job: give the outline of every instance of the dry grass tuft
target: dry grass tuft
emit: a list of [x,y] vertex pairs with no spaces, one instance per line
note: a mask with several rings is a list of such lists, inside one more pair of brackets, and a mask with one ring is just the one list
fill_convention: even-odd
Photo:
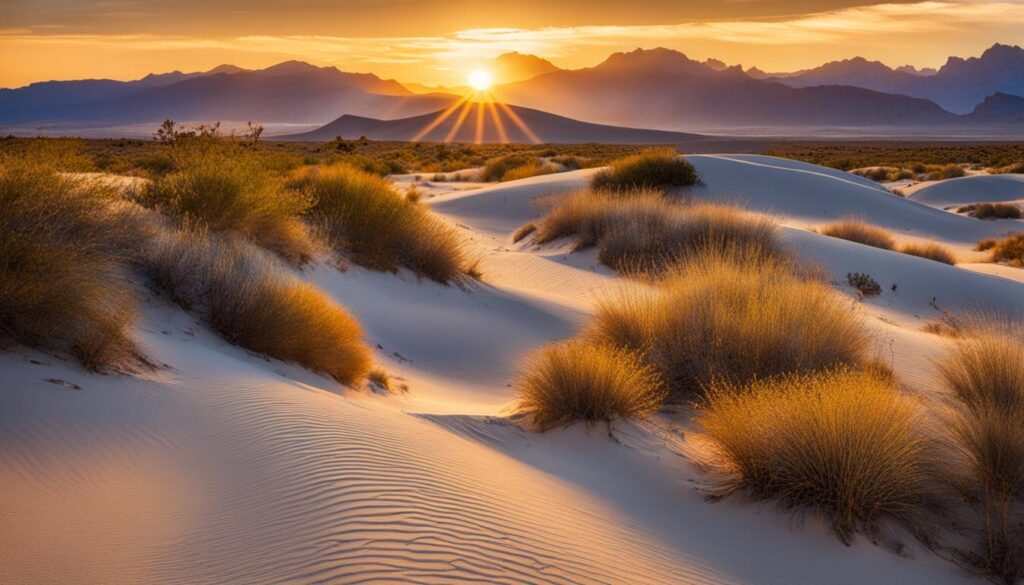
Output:
[[617,191],[640,189],[657,189],[680,188],[700,184],[700,179],[693,165],[683,159],[674,148],[655,148],[612,161],[607,169],[601,170],[592,177],[591,185],[593,189]]
[[899,251],[906,254],[920,257],[951,265],[955,265],[957,261],[956,255],[953,251],[946,247],[934,242],[928,242],[926,243],[909,243],[901,246]]
[[763,257],[782,258],[787,255],[779,241],[777,225],[768,218],[748,213],[733,207],[709,204],[675,204],[651,189],[614,193],[584,190],[565,196],[545,216],[536,230],[535,242],[542,244],[561,237],[576,236],[576,249],[597,245],[601,262],[623,272],[660,274],[672,265],[709,251],[723,252],[728,251],[754,259]]
[[609,421],[616,417],[631,419],[642,417],[652,413],[660,407],[664,396],[658,376],[633,353],[620,349],[579,340],[570,340],[541,349],[531,357],[526,367],[526,371],[516,382],[520,412],[530,415],[533,427],[541,431],[580,420],[589,421]]
[[705,253],[673,269],[657,289],[630,288],[600,302],[589,335],[594,341],[639,352],[662,375],[673,398],[680,401],[698,394],[715,379],[741,385],[751,380],[789,373],[818,371],[845,365],[868,367],[870,339],[851,307],[823,281],[799,273],[792,263],[776,259],[762,259],[752,262],[744,255]]
[[503,182],[526,178],[539,175],[549,174],[559,171],[556,167],[543,161],[540,157],[518,154],[513,154],[495,158],[487,161],[480,174],[480,180],[486,182]]
[[944,384],[957,398],[949,427],[959,460],[954,466],[954,482],[978,508],[980,529],[979,550],[972,559],[980,570],[1007,583],[1015,583],[1024,577],[1024,336],[1005,321],[970,319],[961,338],[950,341],[948,355],[936,364]]
[[982,240],[977,243],[975,250],[980,251],[991,251],[991,261],[999,263],[1005,263],[1011,266],[1019,268],[1024,268],[1024,233],[1012,234],[1000,239],[991,238]]
[[966,213],[971,217],[983,220],[1010,219],[1022,219],[1022,214],[1021,209],[1017,205],[1006,203],[978,203],[961,207],[956,211],[959,213]]
[[845,218],[822,227],[819,232],[825,235],[843,239],[887,250],[894,250],[896,245],[894,238],[888,231],[855,218]]
[[724,468],[731,473],[723,493],[741,491],[757,499],[774,499],[787,509],[816,511],[829,519],[839,540],[849,544],[859,528],[875,534],[881,521],[892,520],[913,527],[921,517],[926,503],[926,490],[930,476],[926,455],[928,446],[920,428],[918,404],[893,390],[890,379],[869,372],[840,369],[812,374],[793,375],[741,385],[717,382],[708,389],[706,400],[699,411],[697,421],[712,442]]
[[513,234],[512,239],[513,243],[517,243],[521,241],[531,234],[535,232],[537,228],[536,224],[533,222],[528,222],[516,230]]
[[456,229],[434,216],[422,205],[406,200],[381,178],[347,166],[337,166],[307,169],[292,181],[292,186],[307,194],[314,202],[310,212],[316,222],[322,225],[333,246],[347,255],[355,262],[372,269],[392,271],[404,266],[419,275],[444,283],[457,279],[465,273],[467,259],[463,243]]
[[363,342],[360,326],[354,318],[317,288],[290,275],[286,267],[246,242],[226,237],[206,237],[202,234],[182,232],[178,234],[168,234],[153,246],[147,255],[145,266],[154,285],[184,307],[194,309],[229,342],[286,361],[293,361],[309,369],[327,374],[346,384],[356,384],[364,378],[370,368],[371,354]]
[[316,246],[300,216],[309,209],[312,201],[305,195],[284,189],[280,177],[269,170],[262,159],[244,151],[225,151],[215,148],[197,149],[180,154],[175,171],[156,177],[141,197],[141,202],[177,219],[186,225],[200,226],[211,231],[229,231],[238,233],[290,261],[301,263],[309,261],[315,253]]
[[31,346],[69,351],[89,370],[99,370],[118,365],[127,365],[137,354],[128,329],[136,317],[136,298],[127,276],[127,250],[135,249],[141,236],[130,206],[104,190],[98,183],[73,179],[59,173],[47,164],[10,160],[0,166],[0,341],[16,342]]

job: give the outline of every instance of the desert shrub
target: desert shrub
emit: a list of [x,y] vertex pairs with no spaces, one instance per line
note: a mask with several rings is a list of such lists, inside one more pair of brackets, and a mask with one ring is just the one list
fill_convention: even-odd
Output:
[[881,287],[879,283],[868,274],[854,272],[847,274],[847,278],[848,284],[859,292],[862,296],[875,296],[881,294]]
[[955,265],[957,260],[954,252],[946,247],[934,242],[929,242],[925,243],[909,243],[901,246],[899,251],[905,254],[921,257],[951,265]]
[[517,154],[513,154],[495,158],[488,161],[481,172],[481,180],[487,182],[499,182],[515,180],[534,176],[556,172],[556,168],[537,157]]
[[894,250],[896,241],[888,231],[855,218],[844,218],[822,227],[819,231],[824,235],[843,239],[887,250]]
[[283,189],[281,178],[267,169],[261,158],[240,149],[216,148],[202,148],[198,145],[189,151],[183,145],[177,156],[176,170],[156,178],[140,197],[141,202],[188,225],[198,225],[210,230],[236,232],[289,260],[302,263],[311,259],[316,247],[301,216],[312,204],[306,195]]
[[1024,339],[1008,320],[1001,320],[1002,325],[976,320],[968,323],[963,336],[949,340],[947,355],[936,363],[943,383],[956,399],[948,428],[956,450],[954,462],[950,467],[954,484],[967,495],[978,511],[978,549],[972,560],[986,573],[1008,583],[1017,583],[1024,575],[1024,462]]
[[246,242],[226,235],[210,236],[194,232],[166,233],[146,253],[145,269],[153,285],[185,308],[194,310],[229,342],[285,361],[293,361],[311,370],[327,374],[344,383],[355,384],[363,379],[370,367],[371,355],[363,340],[359,324],[348,312],[333,302],[319,289],[296,278],[277,261]]
[[741,491],[756,499],[775,499],[786,509],[815,511],[829,519],[835,534],[846,544],[859,528],[874,534],[882,521],[895,521],[912,527],[922,518],[931,471],[927,462],[928,445],[920,429],[920,416],[916,403],[893,390],[890,379],[871,372],[839,369],[825,372],[787,376],[740,385],[725,383],[711,384],[696,421],[710,439],[721,465],[728,474],[722,493]]
[[959,213],[967,213],[969,216],[984,220],[1009,219],[1021,219],[1022,215],[1021,209],[1016,205],[1005,203],[978,203],[961,207],[956,211]]
[[408,200],[393,190],[387,182],[379,177],[342,165],[307,169],[291,181],[292,187],[302,191],[314,202],[310,214],[314,221],[322,226],[333,246],[359,264],[372,269],[393,271],[404,266],[417,274],[441,282],[448,282],[462,275],[466,262],[464,245],[455,229],[433,215],[422,205]]
[[694,166],[686,161],[673,148],[658,148],[648,150],[612,161],[607,168],[598,172],[592,177],[591,186],[596,189],[617,191],[621,190],[681,188],[701,183]]
[[607,265],[624,272],[661,273],[669,266],[710,250],[744,253],[752,257],[781,257],[786,255],[779,241],[777,226],[768,218],[744,212],[737,208],[712,204],[679,204],[668,200],[656,191],[642,190],[614,193],[585,190],[564,197],[547,213],[536,230],[536,242],[543,244],[558,238],[572,235],[577,237],[576,248],[597,245],[599,259]]
[[391,378],[387,371],[380,368],[376,368],[367,373],[367,381],[380,390],[389,391],[392,389]]
[[127,276],[127,251],[137,248],[139,235],[130,205],[117,199],[97,182],[72,179],[45,165],[11,160],[0,166],[0,341],[16,342],[31,346],[69,351],[88,369],[97,370],[128,362],[136,352],[128,330],[135,318],[136,298]]
[[952,178],[963,177],[966,173],[962,166],[955,164],[947,164],[929,173],[928,180],[943,180]]
[[609,421],[616,417],[628,419],[643,417],[658,409],[664,397],[658,375],[637,356],[629,351],[579,340],[570,340],[541,349],[529,359],[524,373],[516,382],[520,411],[530,416],[532,425],[539,430],[545,430],[579,420],[590,421]]
[[587,164],[588,161],[582,157],[570,155],[563,155],[559,156],[554,156],[551,158],[551,162],[560,166],[566,170],[576,170],[584,168]]
[[1000,239],[994,239],[992,238],[979,241],[975,247],[976,251],[990,251],[991,255],[991,261],[999,263],[1005,263],[1018,268],[1024,268],[1024,233],[1015,233]]
[[674,399],[684,399],[700,393],[713,379],[742,384],[751,380],[794,372],[812,372],[844,365],[869,365],[869,338],[851,307],[821,279],[803,274],[790,262],[778,259],[751,259],[744,255],[707,252],[672,269],[656,289],[627,288],[599,302],[588,336],[596,342],[639,352],[660,373]]

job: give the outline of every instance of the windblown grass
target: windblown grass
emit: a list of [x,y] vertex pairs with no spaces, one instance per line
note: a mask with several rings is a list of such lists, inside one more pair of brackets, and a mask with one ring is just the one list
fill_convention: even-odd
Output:
[[409,201],[393,190],[387,182],[379,177],[345,166],[307,169],[292,181],[292,186],[302,191],[314,202],[310,212],[313,220],[322,226],[332,245],[357,263],[372,269],[392,271],[404,266],[419,275],[444,283],[460,278],[466,270],[467,260],[464,245],[457,230],[434,216],[423,205]]
[[617,191],[639,189],[659,189],[680,188],[700,184],[700,179],[693,165],[686,161],[673,148],[657,148],[643,151],[611,162],[608,168],[598,172],[592,177],[591,186],[595,189]]
[[43,162],[28,162],[11,159],[0,165],[0,339],[37,347],[70,351],[87,369],[98,370],[128,362],[135,356],[135,347],[128,329],[135,318],[136,297],[127,276],[127,251],[136,248],[139,234],[130,206],[117,200],[96,183],[69,178]]
[[954,482],[978,508],[980,531],[978,551],[972,560],[985,573],[1007,583],[1015,583],[1024,577],[1024,335],[1006,319],[1001,322],[973,319],[968,322],[961,337],[948,341],[948,353],[937,365],[941,379],[956,399],[949,427],[958,457]]
[[894,250],[896,245],[894,238],[888,231],[855,218],[844,218],[820,228],[821,233],[827,236],[839,238],[887,250]]
[[921,257],[951,265],[957,264],[957,258],[954,252],[947,247],[934,242],[928,242],[926,243],[908,243],[900,247],[899,252],[906,254]]
[[778,228],[769,218],[744,212],[737,208],[711,204],[687,204],[673,203],[654,190],[640,190],[615,193],[585,190],[565,196],[547,214],[536,229],[535,242],[542,244],[561,237],[576,236],[576,249],[597,245],[599,259],[605,264],[622,272],[661,273],[669,266],[709,251],[723,252],[728,251],[754,259],[762,257],[784,257],[786,253],[778,238]]
[[646,365],[634,353],[604,345],[594,344],[580,340],[570,340],[541,349],[531,357],[524,373],[516,382],[520,411],[529,415],[533,426],[538,430],[545,430],[576,421],[609,421],[617,417],[628,419],[643,417],[657,410],[664,398],[659,378],[650,366]]
[[924,513],[930,472],[926,455],[928,446],[920,428],[918,404],[894,391],[888,378],[864,371],[839,369],[811,374],[793,375],[741,385],[720,382],[710,385],[696,421],[711,440],[722,465],[729,474],[723,493],[741,491],[756,499],[774,499],[787,509],[816,511],[828,519],[840,540],[848,544],[857,530],[875,533],[883,521],[893,521],[913,527]]
[[283,360],[295,362],[309,369],[327,374],[346,384],[358,384],[370,369],[371,355],[363,340],[359,324],[349,313],[332,301],[320,290],[289,275],[288,269],[246,242],[228,237],[206,237],[202,233],[166,234],[148,253],[146,262],[147,272],[154,285],[184,307],[195,310],[230,343]]
[[156,177],[141,197],[141,202],[175,218],[186,225],[200,226],[214,232],[225,231],[236,232],[290,261],[302,263],[311,259],[316,247],[301,216],[313,203],[307,195],[284,189],[279,175],[269,171],[262,158],[242,150],[228,150],[212,146],[204,148],[200,146],[178,155],[176,170]]
[[802,273],[789,261],[764,258],[752,261],[744,255],[707,252],[674,268],[655,290],[639,290],[634,286],[599,302],[589,335],[594,341],[638,352],[659,372],[674,400],[684,400],[699,394],[714,380],[737,384],[793,372],[814,372],[846,365],[870,367],[869,351],[870,339],[862,327],[862,321],[845,301],[822,280]]

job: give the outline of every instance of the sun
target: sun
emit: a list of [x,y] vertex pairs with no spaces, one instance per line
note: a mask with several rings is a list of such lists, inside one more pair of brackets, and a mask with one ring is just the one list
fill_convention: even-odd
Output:
[[490,72],[482,69],[476,69],[469,73],[467,80],[470,87],[477,91],[483,91],[488,89],[491,85],[493,81],[493,77]]

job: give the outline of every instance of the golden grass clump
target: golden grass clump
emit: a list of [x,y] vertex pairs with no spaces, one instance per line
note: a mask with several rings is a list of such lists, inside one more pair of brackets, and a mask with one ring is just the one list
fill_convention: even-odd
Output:
[[665,398],[658,375],[636,355],[625,350],[574,339],[543,348],[531,357],[524,373],[516,382],[519,401],[519,411],[529,415],[534,428],[541,431],[578,421],[609,421],[616,417],[635,419],[651,414],[659,408]]
[[637,190],[612,194],[606,192],[585,190],[565,196],[547,213],[536,230],[535,242],[542,244],[564,236],[576,236],[578,248],[597,245],[599,259],[605,264],[620,271],[660,274],[669,266],[709,251],[729,252],[754,258],[767,257],[783,257],[787,254],[779,241],[777,225],[768,218],[748,213],[734,207],[712,204],[676,204],[653,190]]
[[141,202],[188,225],[199,226],[214,232],[229,231],[238,233],[290,261],[301,263],[309,261],[315,253],[316,246],[302,217],[313,202],[304,194],[284,189],[282,179],[268,168],[261,157],[247,151],[198,145],[189,152],[183,144],[177,157],[176,170],[156,177],[140,198]]
[[977,507],[979,514],[979,549],[972,559],[980,570],[1007,583],[1015,583],[1024,577],[1024,336],[1006,320],[998,324],[993,319],[969,319],[961,337],[948,341],[948,355],[937,364],[940,377],[955,398],[949,427],[958,458],[953,478],[955,484]]
[[947,247],[934,242],[928,242],[924,243],[907,243],[900,247],[899,252],[906,254],[916,256],[951,265],[955,265],[957,261],[955,253]]
[[896,246],[895,240],[888,231],[855,218],[844,218],[822,227],[819,231],[824,235],[843,239],[886,250],[894,250]]
[[519,154],[513,154],[494,158],[488,161],[480,172],[480,180],[487,182],[504,182],[557,172],[557,168],[538,157]]
[[593,175],[590,186],[595,189],[616,191],[636,189],[659,189],[680,188],[700,184],[700,179],[693,165],[681,157],[674,148],[665,147],[650,149],[612,161],[608,167]]
[[1011,266],[1019,268],[1024,268],[1024,233],[1015,233],[1000,239],[992,238],[985,239],[978,242],[975,248],[978,251],[990,251],[992,262],[1001,263],[1005,263]]
[[843,366],[869,366],[870,339],[850,306],[822,280],[801,273],[791,262],[778,259],[749,260],[746,256],[708,252],[672,269],[656,289],[633,287],[600,301],[588,335],[595,341],[640,352],[662,377],[673,399],[684,400],[699,394],[715,379],[736,384],[793,372],[811,372]]
[[363,340],[361,328],[354,318],[317,288],[290,275],[286,267],[246,242],[228,237],[206,237],[202,234],[181,232],[167,235],[152,247],[145,264],[152,283],[184,307],[194,309],[229,342],[282,360],[295,362],[309,369],[327,374],[346,384],[357,384],[366,376],[371,364],[371,355]]
[[711,384],[696,420],[705,433],[728,476],[722,493],[743,492],[754,498],[776,500],[786,509],[815,511],[828,519],[840,540],[848,544],[857,530],[876,533],[882,521],[894,521],[913,528],[925,509],[930,470],[927,461],[928,442],[921,432],[918,405],[892,388],[890,379],[875,373],[841,368],[817,373],[792,375],[740,385],[722,382]]
[[136,297],[127,276],[127,251],[137,247],[140,235],[129,205],[119,200],[97,183],[71,178],[42,163],[10,160],[0,166],[0,339],[37,347],[70,351],[87,369],[96,370],[125,364],[136,356],[135,347],[128,329],[136,317]]
[[393,190],[384,179],[344,165],[307,169],[292,181],[292,186],[307,194],[314,203],[310,211],[312,217],[323,229],[334,247],[349,256],[354,262],[372,269],[392,271],[404,266],[417,274],[444,283],[460,278],[466,270],[467,259],[464,245],[456,229],[434,216],[422,205],[409,201]]

